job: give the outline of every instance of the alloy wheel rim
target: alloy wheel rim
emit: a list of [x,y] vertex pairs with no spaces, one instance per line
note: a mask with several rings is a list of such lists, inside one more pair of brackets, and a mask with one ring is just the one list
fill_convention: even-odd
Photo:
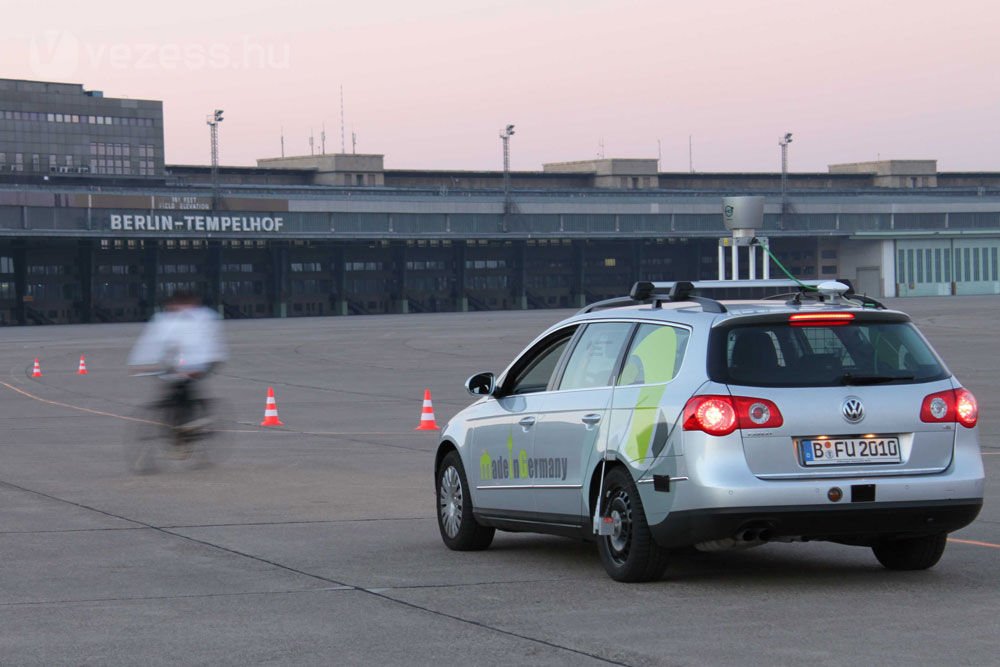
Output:
[[462,518],[463,492],[461,480],[455,467],[450,466],[442,473],[439,492],[439,515],[442,527],[449,538],[455,538],[461,528]]
[[607,543],[611,557],[617,564],[621,565],[627,560],[630,550],[632,527],[632,512],[631,501],[625,489],[616,489],[612,494],[608,506],[608,515],[612,518],[614,526],[612,534],[606,537]]

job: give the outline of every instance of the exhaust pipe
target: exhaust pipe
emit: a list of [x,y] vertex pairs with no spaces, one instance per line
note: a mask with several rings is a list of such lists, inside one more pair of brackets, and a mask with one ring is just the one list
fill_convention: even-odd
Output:
[[751,526],[738,531],[735,536],[735,540],[745,542],[767,542],[773,538],[773,532],[772,527],[768,525],[762,526]]

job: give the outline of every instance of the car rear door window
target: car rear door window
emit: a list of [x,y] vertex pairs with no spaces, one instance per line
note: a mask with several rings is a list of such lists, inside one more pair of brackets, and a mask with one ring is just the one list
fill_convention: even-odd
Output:
[[668,382],[676,376],[685,352],[689,335],[687,330],[667,325],[641,324],[633,339],[617,382],[617,386],[664,383]]
[[567,363],[566,368],[559,386],[559,390],[568,390],[610,386],[623,350],[634,325],[626,322],[601,322],[588,325],[579,338]]

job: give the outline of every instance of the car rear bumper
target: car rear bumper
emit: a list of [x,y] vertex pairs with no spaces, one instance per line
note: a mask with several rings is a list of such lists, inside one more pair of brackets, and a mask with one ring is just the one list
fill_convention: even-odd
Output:
[[729,538],[754,539],[800,538],[862,544],[870,543],[877,538],[925,535],[958,530],[974,521],[982,506],[982,498],[937,501],[861,503],[842,505],[778,506],[770,507],[705,509],[671,512],[665,520],[651,527],[656,542],[667,549]]

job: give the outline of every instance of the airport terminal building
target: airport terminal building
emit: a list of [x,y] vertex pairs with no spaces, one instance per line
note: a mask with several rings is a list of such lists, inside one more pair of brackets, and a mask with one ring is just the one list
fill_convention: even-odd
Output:
[[783,190],[781,173],[710,173],[658,172],[656,159],[603,159],[545,165],[541,171],[510,173],[384,169],[382,155],[336,154],[260,159],[256,167],[219,167],[164,164],[162,103],[155,101],[107,98],[80,85],[0,79],[0,325],[144,320],[173,289],[195,289],[229,318],[568,307],[625,293],[634,280],[710,279],[719,276],[718,239],[729,235],[722,223],[722,196],[763,195],[766,199],[763,231],[773,252],[798,278],[851,278],[859,292],[882,296],[1000,293],[1000,173],[938,173],[935,160],[894,160],[830,166],[828,173],[789,173]]

